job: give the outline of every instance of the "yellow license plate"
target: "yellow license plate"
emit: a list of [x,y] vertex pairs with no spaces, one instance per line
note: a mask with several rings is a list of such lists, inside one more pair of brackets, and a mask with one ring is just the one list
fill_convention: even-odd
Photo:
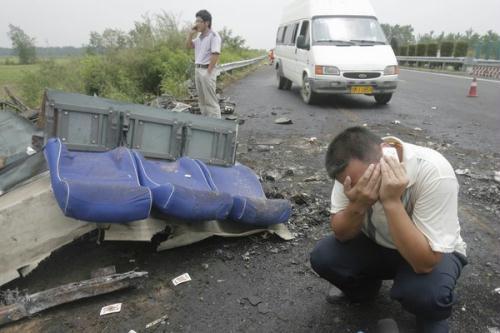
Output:
[[354,94],[369,94],[373,93],[373,87],[371,86],[352,86],[351,89],[351,93]]

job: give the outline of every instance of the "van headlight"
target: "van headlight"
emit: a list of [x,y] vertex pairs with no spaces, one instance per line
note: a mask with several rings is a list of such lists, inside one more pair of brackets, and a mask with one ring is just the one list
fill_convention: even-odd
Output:
[[337,67],[333,66],[322,66],[316,65],[315,68],[315,74],[318,75],[340,75],[340,71]]
[[396,75],[400,73],[399,66],[395,65],[393,65],[385,67],[384,71],[384,75]]

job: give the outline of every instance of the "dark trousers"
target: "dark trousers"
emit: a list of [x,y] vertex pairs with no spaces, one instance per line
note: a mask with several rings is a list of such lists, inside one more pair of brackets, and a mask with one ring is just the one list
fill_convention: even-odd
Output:
[[425,274],[417,274],[397,250],[389,249],[378,245],[362,233],[354,239],[344,242],[337,241],[334,236],[329,236],[318,242],[311,255],[311,266],[321,277],[327,280],[343,291],[345,295],[355,300],[362,300],[375,295],[379,290],[382,280],[394,279],[394,283],[390,293],[391,298],[400,302],[405,310],[416,315],[418,320],[442,321],[450,316],[454,299],[453,291],[462,269],[467,263],[466,258],[457,253],[444,253],[442,259],[435,267],[432,272]]

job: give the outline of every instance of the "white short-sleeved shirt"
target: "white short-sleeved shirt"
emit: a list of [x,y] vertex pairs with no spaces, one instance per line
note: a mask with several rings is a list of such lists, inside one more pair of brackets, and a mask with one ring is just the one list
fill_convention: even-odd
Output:
[[220,54],[221,50],[221,38],[218,33],[210,29],[207,33],[203,35],[201,34],[196,38],[192,41],[195,51],[195,64],[199,64],[206,65],[210,63],[211,54],[215,53]]
[[[403,150],[402,158],[409,178],[409,183],[403,195],[402,200],[408,214],[417,228],[425,235],[432,249],[437,252],[450,253],[456,251],[466,256],[466,243],[461,239],[458,215],[458,183],[453,169],[449,162],[438,152],[428,148],[406,143],[394,137],[385,137],[383,141],[396,141],[402,144]],[[388,223],[381,203],[378,200],[366,214],[361,231],[381,246],[396,249],[388,227]],[[331,198],[331,213],[335,214],[345,209],[350,200],[345,196],[343,184],[335,180]]]

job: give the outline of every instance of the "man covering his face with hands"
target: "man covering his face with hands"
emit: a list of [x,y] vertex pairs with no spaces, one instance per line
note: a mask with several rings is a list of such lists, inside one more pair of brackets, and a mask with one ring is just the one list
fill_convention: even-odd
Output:
[[[334,181],[331,200],[331,214],[330,223],[333,234],[318,242],[311,255],[311,266],[320,275],[342,291],[342,297],[358,302],[374,299],[380,289],[382,280],[394,280],[390,297],[399,301],[406,310],[416,315],[417,328],[418,332],[448,332],[448,321],[454,300],[454,287],[466,262],[466,245],[461,238],[458,217],[458,183],[451,165],[440,153],[431,149],[403,142],[395,137],[380,138],[363,127],[353,127],[347,129],[334,138],[327,149],[326,168],[329,175]],[[391,156],[382,153],[387,147],[395,153]]]

